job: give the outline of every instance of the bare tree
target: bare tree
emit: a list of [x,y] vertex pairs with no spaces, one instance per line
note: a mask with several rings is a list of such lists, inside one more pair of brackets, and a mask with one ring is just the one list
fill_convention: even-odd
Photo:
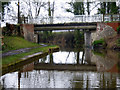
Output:
[[[31,19],[36,19],[40,17],[41,10],[43,7],[44,9],[47,4],[47,2],[45,2],[42,0],[37,1],[33,0],[29,0],[28,2],[28,0],[24,0],[24,2],[23,2],[27,7],[26,6],[27,10],[26,8],[27,15],[26,15],[29,19],[33,20]],[[23,9],[24,9],[24,8],[23,7]],[[24,12],[23,13],[24,15]]]
[[54,12],[55,8],[54,10],[55,6],[55,1],[52,2],[52,4],[49,0],[48,3],[48,15],[50,19],[50,23],[53,23]]
[[7,22],[16,22],[17,24],[17,11],[15,10],[17,6],[16,4],[13,8],[12,4],[9,4],[9,5],[5,7],[4,15],[3,18],[4,16],[4,21]]
[[[18,16],[19,14],[20,19],[23,15],[23,17],[28,17],[30,19],[38,19],[36,18],[40,17],[41,9],[45,8],[45,4],[46,6],[47,4],[48,3],[41,0],[38,1],[32,0],[27,1],[29,0],[21,0],[23,1],[19,0],[19,5],[18,7],[18,2],[17,1],[15,2],[11,2],[11,4],[9,4],[9,5],[5,7],[5,12],[6,16],[5,14],[6,19],[5,17],[6,21],[12,22],[10,21],[15,22],[17,23],[18,21]],[[19,9],[19,13],[18,13],[18,9]],[[21,22],[20,20],[19,22]]]
[[[44,8],[46,4],[47,6],[47,3],[42,1],[42,0],[36,2],[35,0],[30,1],[30,0],[29,1],[28,3],[28,0],[26,2],[26,3],[29,7],[28,12],[29,17],[33,18],[37,18],[39,15],[41,11],[41,9],[43,6]],[[34,13],[33,14],[33,12],[34,12]]]

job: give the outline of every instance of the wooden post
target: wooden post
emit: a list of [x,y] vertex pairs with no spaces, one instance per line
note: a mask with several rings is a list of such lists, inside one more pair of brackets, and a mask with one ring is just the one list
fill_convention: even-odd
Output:
[[4,36],[0,36],[1,42],[1,46],[5,45],[4,44],[3,40]]
[[120,13],[118,19],[119,17],[119,22],[120,20]]
[[[2,2],[0,0],[0,19],[2,22]],[[0,26],[1,28],[1,24],[0,22]]]
[[19,0],[18,1],[18,25],[20,22],[20,4]]
[[[19,0],[18,1],[18,24],[20,24],[20,4]],[[18,36],[20,36],[20,26],[18,26]]]

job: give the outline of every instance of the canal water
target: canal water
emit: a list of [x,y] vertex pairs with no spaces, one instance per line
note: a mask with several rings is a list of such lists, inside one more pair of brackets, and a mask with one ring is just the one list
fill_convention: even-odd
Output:
[[26,65],[25,65],[17,71],[11,72],[12,73],[7,73],[2,76],[1,77],[0,82],[0,86],[4,88],[116,88],[120,89],[120,57],[119,53],[110,50],[106,51],[93,51],[89,49],[81,50],[78,51],[70,48],[71,49],[64,49],[49,55],[43,58],[36,60],[33,62]]

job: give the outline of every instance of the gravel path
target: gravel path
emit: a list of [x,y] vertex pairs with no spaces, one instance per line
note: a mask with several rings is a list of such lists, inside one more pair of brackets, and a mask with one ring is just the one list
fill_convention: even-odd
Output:
[[[23,53],[28,52],[32,49],[34,48],[38,48],[36,47],[33,47],[29,48],[24,48],[16,50],[12,50],[4,53],[2,53],[2,57],[14,55]],[[43,44],[39,44],[43,47],[40,48],[47,46],[48,45]]]
[[4,53],[2,53],[2,57],[14,55],[22,53],[27,52],[31,49],[33,48],[21,48],[23,49],[14,50]]

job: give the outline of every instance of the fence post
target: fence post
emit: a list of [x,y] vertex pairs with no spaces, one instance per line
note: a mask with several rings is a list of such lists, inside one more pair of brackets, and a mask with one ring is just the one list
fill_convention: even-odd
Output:
[[104,17],[105,15],[103,13],[102,17],[103,15],[103,23],[104,21]]
[[120,14],[117,15],[119,15],[118,19],[119,17],[119,22],[120,20]]
[[111,13],[111,21],[113,21],[113,15]]

